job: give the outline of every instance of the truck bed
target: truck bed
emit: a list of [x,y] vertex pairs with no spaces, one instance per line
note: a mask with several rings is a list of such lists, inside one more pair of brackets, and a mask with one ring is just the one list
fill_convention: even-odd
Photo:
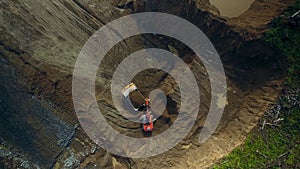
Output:
[[143,96],[138,89],[136,90],[135,90],[129,93],[129,100],[130,100],[133,107],[137,109],[138,109],[144,106],[144,98]]

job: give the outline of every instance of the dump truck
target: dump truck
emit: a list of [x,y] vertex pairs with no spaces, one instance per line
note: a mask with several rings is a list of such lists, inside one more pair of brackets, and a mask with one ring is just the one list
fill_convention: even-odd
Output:
[[146,108],[145,105],[145,99],[134,83],[131,83],[128,85],[121,91],[124,97],[129,103],[135,111],[142,111]]

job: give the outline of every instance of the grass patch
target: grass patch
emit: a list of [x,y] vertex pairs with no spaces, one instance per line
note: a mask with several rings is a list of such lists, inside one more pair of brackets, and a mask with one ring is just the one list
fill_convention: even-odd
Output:
[[299,143],[300,139],[300,129],[299,125],[300,119],[300,112],[299,108],[295,108],[289,109],[285,109],[281,111],[282,116],[279,118],[284,118],[283,122],[277,126],[267,126],[262,130],[258,131],[259,127],[254,130],[247,138],[244,145],[236,149],[226,157],[220,161],[219,165],[212,168],[217,169],[226,169],[230,168],[234,169],[263,168],[300,168],[300,147]]
[[300,10],[300,1],[298,0],[294,6],[289,8],[283,15],[283,16],[277,18],[272,21],[273,28],[266,32],[265,37],[266,42],[280,49],[287,58],[289,63],[288,74],[286,80],[286,84],[287,86],[292,88],[296,88],[300,86],[300,28],[298,27],[294,27],[289,25],[287,20],[286,17],[290,16],[299,10]]
[[289,65],[286,80],[286,87],[290,92],[283,94],[276,105],[281,107],[279,115],[273,120],[280,119],[284,120],[275,125],[265,125],[263,130],[260,129],[264,120],[269,121],[271,120],[267,117],[262,119],[259,126],[254,129],[248,136],[244,145],[238,148],[221,160],[219,164],[213,167],[215,169],[223,169],[236,168],[241,169],[256,168],[270,168],[274,169],[281,168],[300,168],[300,107],[299,107],[300,91],[300,28],[294,27],[289,24],[287,18],[284,16],[290,16],[300,9],[300,1],[298,0],[293,7],[290,7],[282,16],[277,18],[272,21],[272,27],[265,35],[265,41],[271,45],[281,50],[282,52],[287,58]]

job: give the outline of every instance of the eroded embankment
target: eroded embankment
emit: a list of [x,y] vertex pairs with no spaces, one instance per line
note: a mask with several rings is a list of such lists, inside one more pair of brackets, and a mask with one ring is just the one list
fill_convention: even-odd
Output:
[[[0,61],[1,69],[1,73],[0,78],[1,82],[0,87],[0,126],[1,130],[0,131],[1,157],[10,157],[17,160],[7,159],[3,160],[1,163],[14,163],[12,166],[8,164],[8,168],[18,167],[20,165],[30,167],[35,167],[39,166],[49,168],[55,163],[56,159],[65,148],[68,147],[74,136],[76,127],[62,120],[54,114],[60,114],[50,104],[38,98],[19,88],[16,78],[15,70],[4,60]],[[35,160],[36,164],[29,162],[33,159]]]
[[[115,128],[122,130],[129,134],[139,134],[140,130],[120,116],[114,108],[110,96],[110,79],[118,63],[131,53],[144,47],[157,47],[168,50],[175,49],[180,57],[184,59],[191,67],[199,83],[203,101],[200,107],[201,111],[196,124],[186,139],[177,146],[164,154],[148,159],[132,159],[116,158],[100,148],[95,147],[80,128],[76,132],[68,147],[62,149],[60,154],[51,161],[56,168],[86,167],[94,168],[105,167],[160,168],[202,168],[207,167],[242,143],[246,134],[256,123],[261,115],[276,98],[280,90],[281,84],[280,78],[284,69],[284,60],[274,49],[264,43],[260,38],[268,22],[274,17],[280,14],[281,8],[285,6],[281,1],[272,2],[268,9],[271,14],[256,22],[259,17],[255,14],[266,12],[260,8],[263,3],[257,1],[249,10],[253,12],[248,14],[256,23],[251,28],[247,27],[253,23],[244,16],[234,20],[230,20],[210,14],[217,14],[216,9],[206,6],[207,2],[194,3],[194,1],[141,1],[137,0],[132,2],[114,1],[89,2],[77,0],[72,2],[60,0],[34,2],[29,1],[4,1],[0,4],[3,11],[1,15],[1,57],[6,59],[17,71],[21,75],[20,82],[24,89],[35,96],[41,96],[55,104],[55,107],[61,111],[52,114],[75,127],[77,122],[73,108],[71,94],[72,69],[78,53],[81,47],[90,35],[101,26],[121,16],[132,12],[153,11],[165,12],[183,17],[198,26],[212,41],[221,56],[228,78],[228,103],[222,121],[216,134],[204,144],[198,144],[198,136],[206,116],[210,99],[209,94],[210,89],[208,78],[199,61],[195,60],[192,52],[184,45],[167,37],[156,37],[151,35],[129,39],[121,43],[111,50],[98,73],[97,94],[99,101],[99,106],[107,112],[106,116]],[[177,87],[171,78],[159,71],[153,72],[144,72],[134,80],[145,95],[149,93],[149,87],[162,87],[168,94],[173,107],[177,104],[174,96],[178,95],[179,90],[171,90]],[[176,117],[176,108],[166,111],[161,119],[157,121],[158,132],[165,131]],[[34,163],[44,166],[29,154],[29,158]],[[149,82],[143,81],[144,76],[151,77]],[[41,151],[50,149],[46,146],[41,146]],[[30,138],[30,133],[25,136]],[[1,135],[2,139],[7,138]],[[31,126],[36,126],[34,122]]]

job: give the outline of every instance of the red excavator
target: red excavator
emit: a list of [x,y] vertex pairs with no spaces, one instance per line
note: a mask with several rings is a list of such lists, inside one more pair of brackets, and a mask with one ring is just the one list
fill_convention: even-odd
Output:
[[147,97],[145,100],[146,112],[144,115],[141,116],[144,116],[145,120],[143,120],[143,130],[146,132],[152,132],[153,130],[153,117],[152,113],[150,109],[150,101]]
[[134,83],[132,83],[128,85],[121,91],[124,97],[127,101],[132,107],[135,111],[142,111],[143,113],[140,118],[140,119],[142,123],[142,127],[144,132],[152,132],[154,127],[153,124],[153,117],[152,113],[150,109],[150,99],[147,98],[145,99]]

